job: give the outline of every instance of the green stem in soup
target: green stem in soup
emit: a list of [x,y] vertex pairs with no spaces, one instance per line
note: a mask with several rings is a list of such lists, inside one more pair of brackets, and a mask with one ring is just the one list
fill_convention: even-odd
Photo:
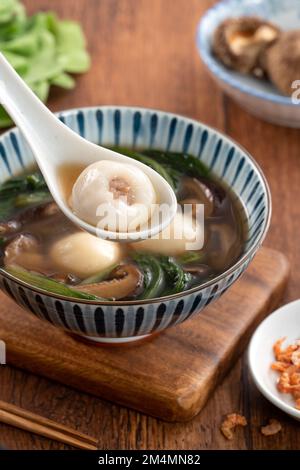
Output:
[[5,199],[1,199],[1,194],[0,196],[0,220],[6,220],[13,212],[15,208],[14,202],[15,198],[16,197],[10,197]]
[[117,267],[117,263],[108,268],[85,279],[81,282],[80,281],[80,285],[87,285],[91,284],[98,283],[106,279],[111,272]]
[[51,293],[60,295],[71,298],[75,298],[94,301],[105,300],[94,295],[81,292],[71,288],[62,283],[38,274],[31,272],[25,270],[19,267],[14,266],[4,268],[6,272],[31,285]]
[[3,183],[0,188],[0,196],[5,196],[6,192],[10,197],[14,193],[26,192],[30,192],[38,190],[44,190],[49,192],[48,188],[42,175],[38,171],[33,173],[24,175],[11,178]]
[[51,200],[51,196],[49,192],[43,191],[36,191],[36,192],[25,194],[21,194],[16,197],[14,203],[16,208],[20,208],[27,207],[30,205],[36,205]]
[[142,299],[147,299],[152,298],[159,297],[165,286],[165,274],[163,269],[161,265],[158,260],[153,256],[139,253],[133,254],[133,258],[136,262],[143,273],[144,277],[144,289],[142,294],[137,298]]
[[209,171],[207,167],[197,158],[191,155],[185,153],[173,152],[158,150],[149,149],[142,151],[145,155],[154,159],[161,164],[166,164],[177,170],[180,174],[191,175],[195,177],[209,177]]
[[176,258],[177,262],[182,265],[194,263],[199,262],[203,259],[204,255],[203,252],[199,251],[189,251],[191,252],[187,252],[180,256]]
[[36,172],[31,174],[27,175],[26,180],[27,189],[36,191],[37,190],[43,190],[49,192],[48,188],[44,179],[41,173]]

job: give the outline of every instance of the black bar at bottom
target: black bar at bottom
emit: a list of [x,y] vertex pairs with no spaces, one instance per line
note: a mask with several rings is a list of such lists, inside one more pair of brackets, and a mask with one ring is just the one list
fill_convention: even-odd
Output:
[[0,450],[0,468],[6,469],[7,468],[4,464],[11,465],[15,464],[20,466],[17,468],[25,468],[25,464],[30,464],[32,468],[42,468],[41,466],[46,464],[47,468],[56,470],[55,465],[60,464],[67,464],[75,468],[79,467],[85,470],[92,468],[99,468],[110,465],[133,469],[145,465],[157,466],[161,465],[166,466],[188,465],[192,466],[196,466],[200,465],[204,468],[211,468],[211,465],[220,465],[220,469],[227,465],[235,466],[240,465],[250,465],[257,464],[270,466],[272,463],[286,467],[290,459],[294,459],[300,456],[300,451],[207,451],[203,450],[181,451],[118,451],[32,451],[16,451]]

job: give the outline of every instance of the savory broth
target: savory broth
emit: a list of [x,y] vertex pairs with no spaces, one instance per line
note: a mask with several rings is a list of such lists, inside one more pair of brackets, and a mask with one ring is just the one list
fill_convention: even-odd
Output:
[[[200,250],[186,251],[184,237],[176,241],[171,232],[171,240],[146,240],[126,245],[99,239],[81,231],[64,216],[51,198],[42,176],[37,172],[10,179],[0,187],[0,238],[1,264],[4,269],[27,282],[57,294],[91,300],[112,299],[123,300],[154,298],[177,293],[200,284],[216,276],[234,264],[243,252],[247,229],[243,222],[245,218],[242,207],[233,193],[213,178],[196,158],[168,152],[154,151],[139,151],[121,148],[117,151],[144,162],[163,175],[173,186],[179,205],[191,204],[193,209],[195,204],[204,204],[204,246]],[[83,169],[82,165],[74,166],[67,165],[60,168],[58,176],[67,201],[74,183]],[[173,226],[182,224],[185,216],[177,214]],[[193,232],[196,221],[190,216],[188,231]]]
[[76,165],[72,164],[63,164],[58,168],[57,177],[62,191],[61,191],[64,197],[66,202],[68,202],[70,196],[75,182],[78,177],[82,172],[86,166],[80,164]]

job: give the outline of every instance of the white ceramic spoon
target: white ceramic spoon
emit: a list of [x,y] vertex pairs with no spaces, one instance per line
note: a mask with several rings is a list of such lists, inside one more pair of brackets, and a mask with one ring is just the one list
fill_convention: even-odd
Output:
[[[0,52],[0,102],[18,126],[28,142],[49,189],[55,201],[66,216],[74,223],[88,232],[101,238],[124,241],[138,240],[155,235],[168,226],[176,213],[177,205],[176,197],[171,187],[162,176],[144,164],[125,156],[87,141],[64,125],[37,97],[15,71]],[[115,162],[128,163],[138,166],[149,177],[159,197],[160,204],[166,204],[168,208],[167,214],[156,225],[148,227],[137,232],[123,233],[113,232],[97,228],[78,218],[71,210],[64,199],[57,174],[59,167],[64,164],[83,164],[87,166],[99,160],[111,160]]]

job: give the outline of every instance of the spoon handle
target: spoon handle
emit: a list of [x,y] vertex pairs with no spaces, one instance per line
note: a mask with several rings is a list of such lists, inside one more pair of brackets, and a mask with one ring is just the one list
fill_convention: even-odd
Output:
[[2,53],[0,53],[0,102],[22,132],[27,140],[28,140],[37,160],[40,166],[39,155],[44,153],[45,147],[47,145],[47,153],[49,153],[49,147],[54,138],[57,146],[59,139],[63,143],[63,139],[68,131],[67,127],[62,124],[39,99],[11,66]]

